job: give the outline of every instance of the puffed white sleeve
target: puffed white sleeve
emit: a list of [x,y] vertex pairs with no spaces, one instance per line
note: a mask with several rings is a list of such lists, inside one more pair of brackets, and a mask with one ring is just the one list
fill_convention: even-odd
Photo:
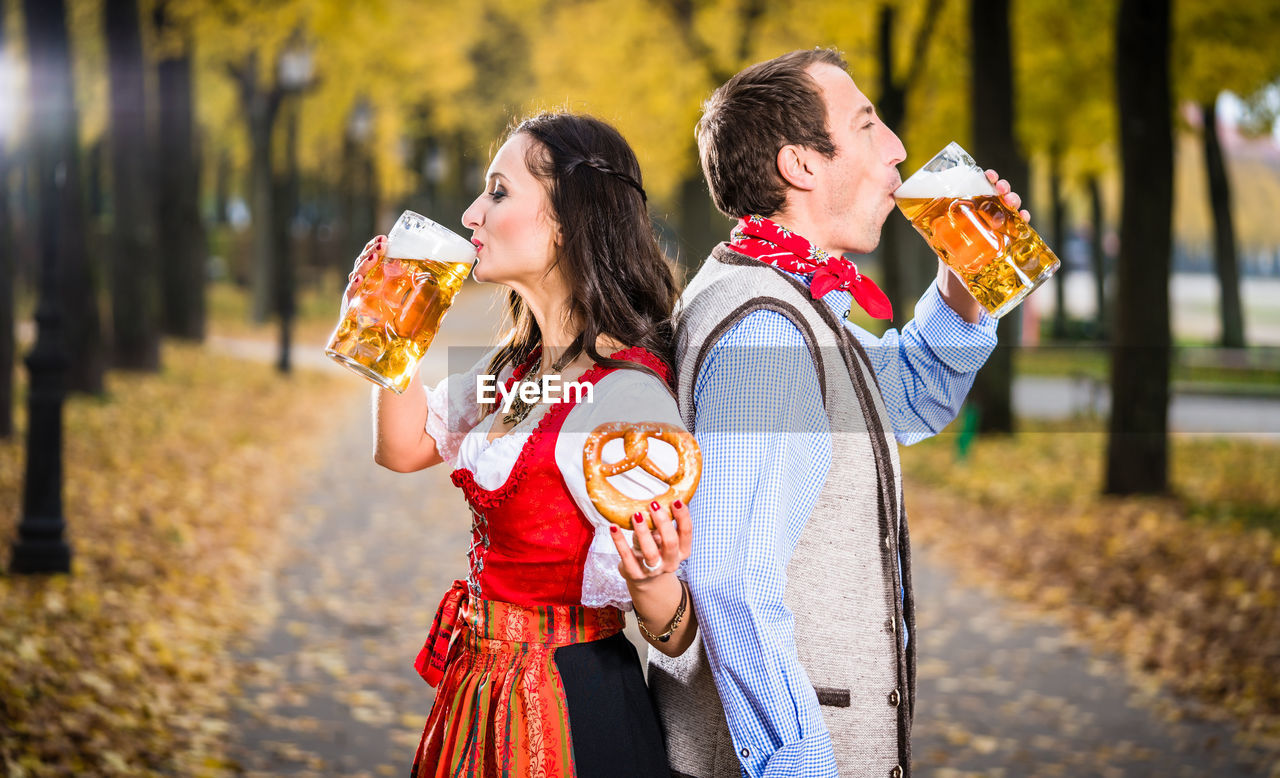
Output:
[[[438,452],[451,467],[455,465],[457,456],[463,440],[480,420],[480,406],[477,400],[478,378],[488,373],[488,363],[496,349],[486,354],[468,370],[452,374],[441,380],[435,386],[425,388],[428,411],[424,430],[435,440]],[[508,365],[497,380],[510,376],[511,369]]]
[[[632,369],[621,369],[607,375],[593,386],[594,392],[590,402],[580,401],[568,415],[558,437],[555,452],[558,467],[571,495],[595,530],[584,568],[582,604],[588,607],[615,606],[627,611],[632,609],[629,591],[618,569],[618,553],[610,535],[610,523],[595,507],[587,493],[582,453],[589,433],[602,424],[613,422],[664,422],[684,428],[674,397],[663,382],[653,375]],[[609,479],[610,483],[628,496],[640,499],[658,495],[668,486],[637,467]],[[674,472],[678,461],[675,450],[663,441],[650,439],[650,458],[664,472]],[[623,441],[619,438],[606,444],[601,454],[605,461],[617,461],[623,457]],[[632,530],[623,530],[630,545]]]

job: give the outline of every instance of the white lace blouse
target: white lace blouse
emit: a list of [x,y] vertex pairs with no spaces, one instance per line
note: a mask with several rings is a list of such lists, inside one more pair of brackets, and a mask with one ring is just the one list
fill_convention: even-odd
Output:
[[[620,559],[610,536],[611,523],[599,513],[587,495],[582,453],[588,434],[599,425],[617,421],[631,422],[658,421],[683,427],[674,397],[662,381],[649,373],[628,369],[614,370],[594,383],[590,403],[585,396],[568,412],[555,445],[555,461],[571,496],[596,531],[583,570],[582,605],[589,607],[615,606],[627,611],[632,608],[628,590],[617,568]],[[450,467],[470,469],[476,484],[489,491],[505,483],[528,437],[552,405],[543,402],[509,432],[491,442],[487,440],[493,421],[492,415],[480,422],[476,378],[487,370],[488,355],[465,373],[453,374],[426,390],[428,405],[426,430],[436,442],[437,449]],[[608,480],[627,496],[644,499],[666,490],[666,485],[635,467]],[[650,458],[665,472],[673,472],[678,461],[674,449],[662,441],[650,439]],[[617,461],[624,455],[621,439],[608,442],[603,451],[604,461]],[[502,384],[513,372],[509,366],[497,377]],[[630,544],[631,530],[625,530]]]

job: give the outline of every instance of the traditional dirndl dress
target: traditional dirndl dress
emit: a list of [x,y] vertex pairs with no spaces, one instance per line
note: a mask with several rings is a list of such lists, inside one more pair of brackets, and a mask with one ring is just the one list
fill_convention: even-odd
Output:
[[[428,683],[439,687],[411,770],[411,778],[454,776],[669,776],[662,733],[635,648],[622,633],[626,616],[619,608],[582,606],[584,565],[597,531],[571,495],[554,456],[557,438],[576,397],[548,409],[523,444],[507,479],[495,489],[483,489],[467,467],[456,468],[451,479],[464,491],[473,519],[469,577],[456,582],[443,598],[416,666]],[[648,365],[667,378],[661,362],[642,349],[627,349],[612,356]],[[596,366],[578,381],[593,383],[614,371]],[[519,379],[523,366],[508,381]]]

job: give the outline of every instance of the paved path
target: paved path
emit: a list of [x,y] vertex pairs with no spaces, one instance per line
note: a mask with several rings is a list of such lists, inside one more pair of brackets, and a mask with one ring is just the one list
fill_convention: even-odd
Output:
[[[370,385],[323,356],[321,343],[300,342],[292,360],[298,368],[331,370],[351,381],[350,403],[334,409],[335,434],[327,445],[323,468],[310,475],[289,516],[285,563],[268,595],[276,617],[238,650],[247,681],[237,699],[232,722],[234,759],[248,775],[376,776],[406,775],[434,696],[412,667],[442,593],[464,569],[471,522],[465,503],[443,467],[412,474],[394,474],[371,460],[372,433],[368,406]],[[423,369],[426,376],[444,376],[451,346],[491,343],[497,295],[472,285],[450,313]],[[211,345],[250,360],[275,360],[275,343],[222,338]]]
[[469,534],[469,514],[442,468],[406,476],[377,467],[370,459],[370,430],[363,390],[354,393],[352,407],[335,415],[341,431],[327,453],[327,463],[289,517],[288,558],[275,584],[276,619],[241,655],[248,680],[238,699],[232,728],[237,733],[233,756],[249,775],[406,775],[432,700],[431,691],[411,667],[439,598],[461,566]]
[[[247,678],[236,701],[232,723],[233,755],[246,775],[376,776],[405,775],[432,700],[431,692],[411,668],[440,594],[463,569],[469,526],[463,500],[442,469],[400,476],[372,464],[365,389],[357,380],[349,407],[334,409],[335,438],[327,444],[325,465],[299,494],[290,516],[287,557],[268,598],[276,607],[275,617],[239,650]],[[915,565],[921,647],[914,752],[919,776],[1245,776],[1269,774],[1261,756],[1239,750],[1228,724],[1165,720],[1176,707],[1168,698],[1132,688],[1117,663],[1072,643],[1062,630],[992,595],[958,584],[943,562],[920,548]],[[447,321],[441,343],[483,342],[495,317],[482,295],[472,295]],[[427,375],[441,375],[444,364],[433,362]]]
[[947,567],[926,548],[913,548],[913,576],[918,606],[919,651],[917,705],[913,736],[913,757],[918,774],[949,778],[965,775],[1004,776],[1066,776],[1070,778],[1136,776],[1215,776],[1223,778],[1272,775],[1266,755],[1237,747],[1231,724],[1206,722],[1188,715],[1188,702],[1130,683],[1117,658],[1094,654],[1050,621],[995,595],[959,584]]
[[[1280,397],[1237,396],[1189,393],[1175,395],[1171,400],[1169,412],[1170,430],[1181,433],[1230,435],[1280,443]],[[1039,376],[1023,376],[1015,378],[1012,397],[1015,414],[1020,417],[1048,420],[1062,420],[1078,417],[1094,419],[1097,431],[1106,431],[1110,400],[1109,386],[1091,379]]]

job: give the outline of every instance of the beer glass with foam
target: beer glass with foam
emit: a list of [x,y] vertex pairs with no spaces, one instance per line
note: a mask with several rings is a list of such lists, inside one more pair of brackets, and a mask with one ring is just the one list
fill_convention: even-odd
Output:
[[1007,207],[981,169],[959,145],[952,142],[904,182],[893,194],[898,207],[944,262],[964,280],[972,296],[993,316],[999,318],[1015,308],[1028,294],[1049,279],[1059,268],[1059,260],[1034,230],[1014,211]]
[[385,256],[366,275],[350,301],[324,352],[336,361],[381,386],[402,394],[476,259],[474,244],[416,212],[404,211],[389,234]]

